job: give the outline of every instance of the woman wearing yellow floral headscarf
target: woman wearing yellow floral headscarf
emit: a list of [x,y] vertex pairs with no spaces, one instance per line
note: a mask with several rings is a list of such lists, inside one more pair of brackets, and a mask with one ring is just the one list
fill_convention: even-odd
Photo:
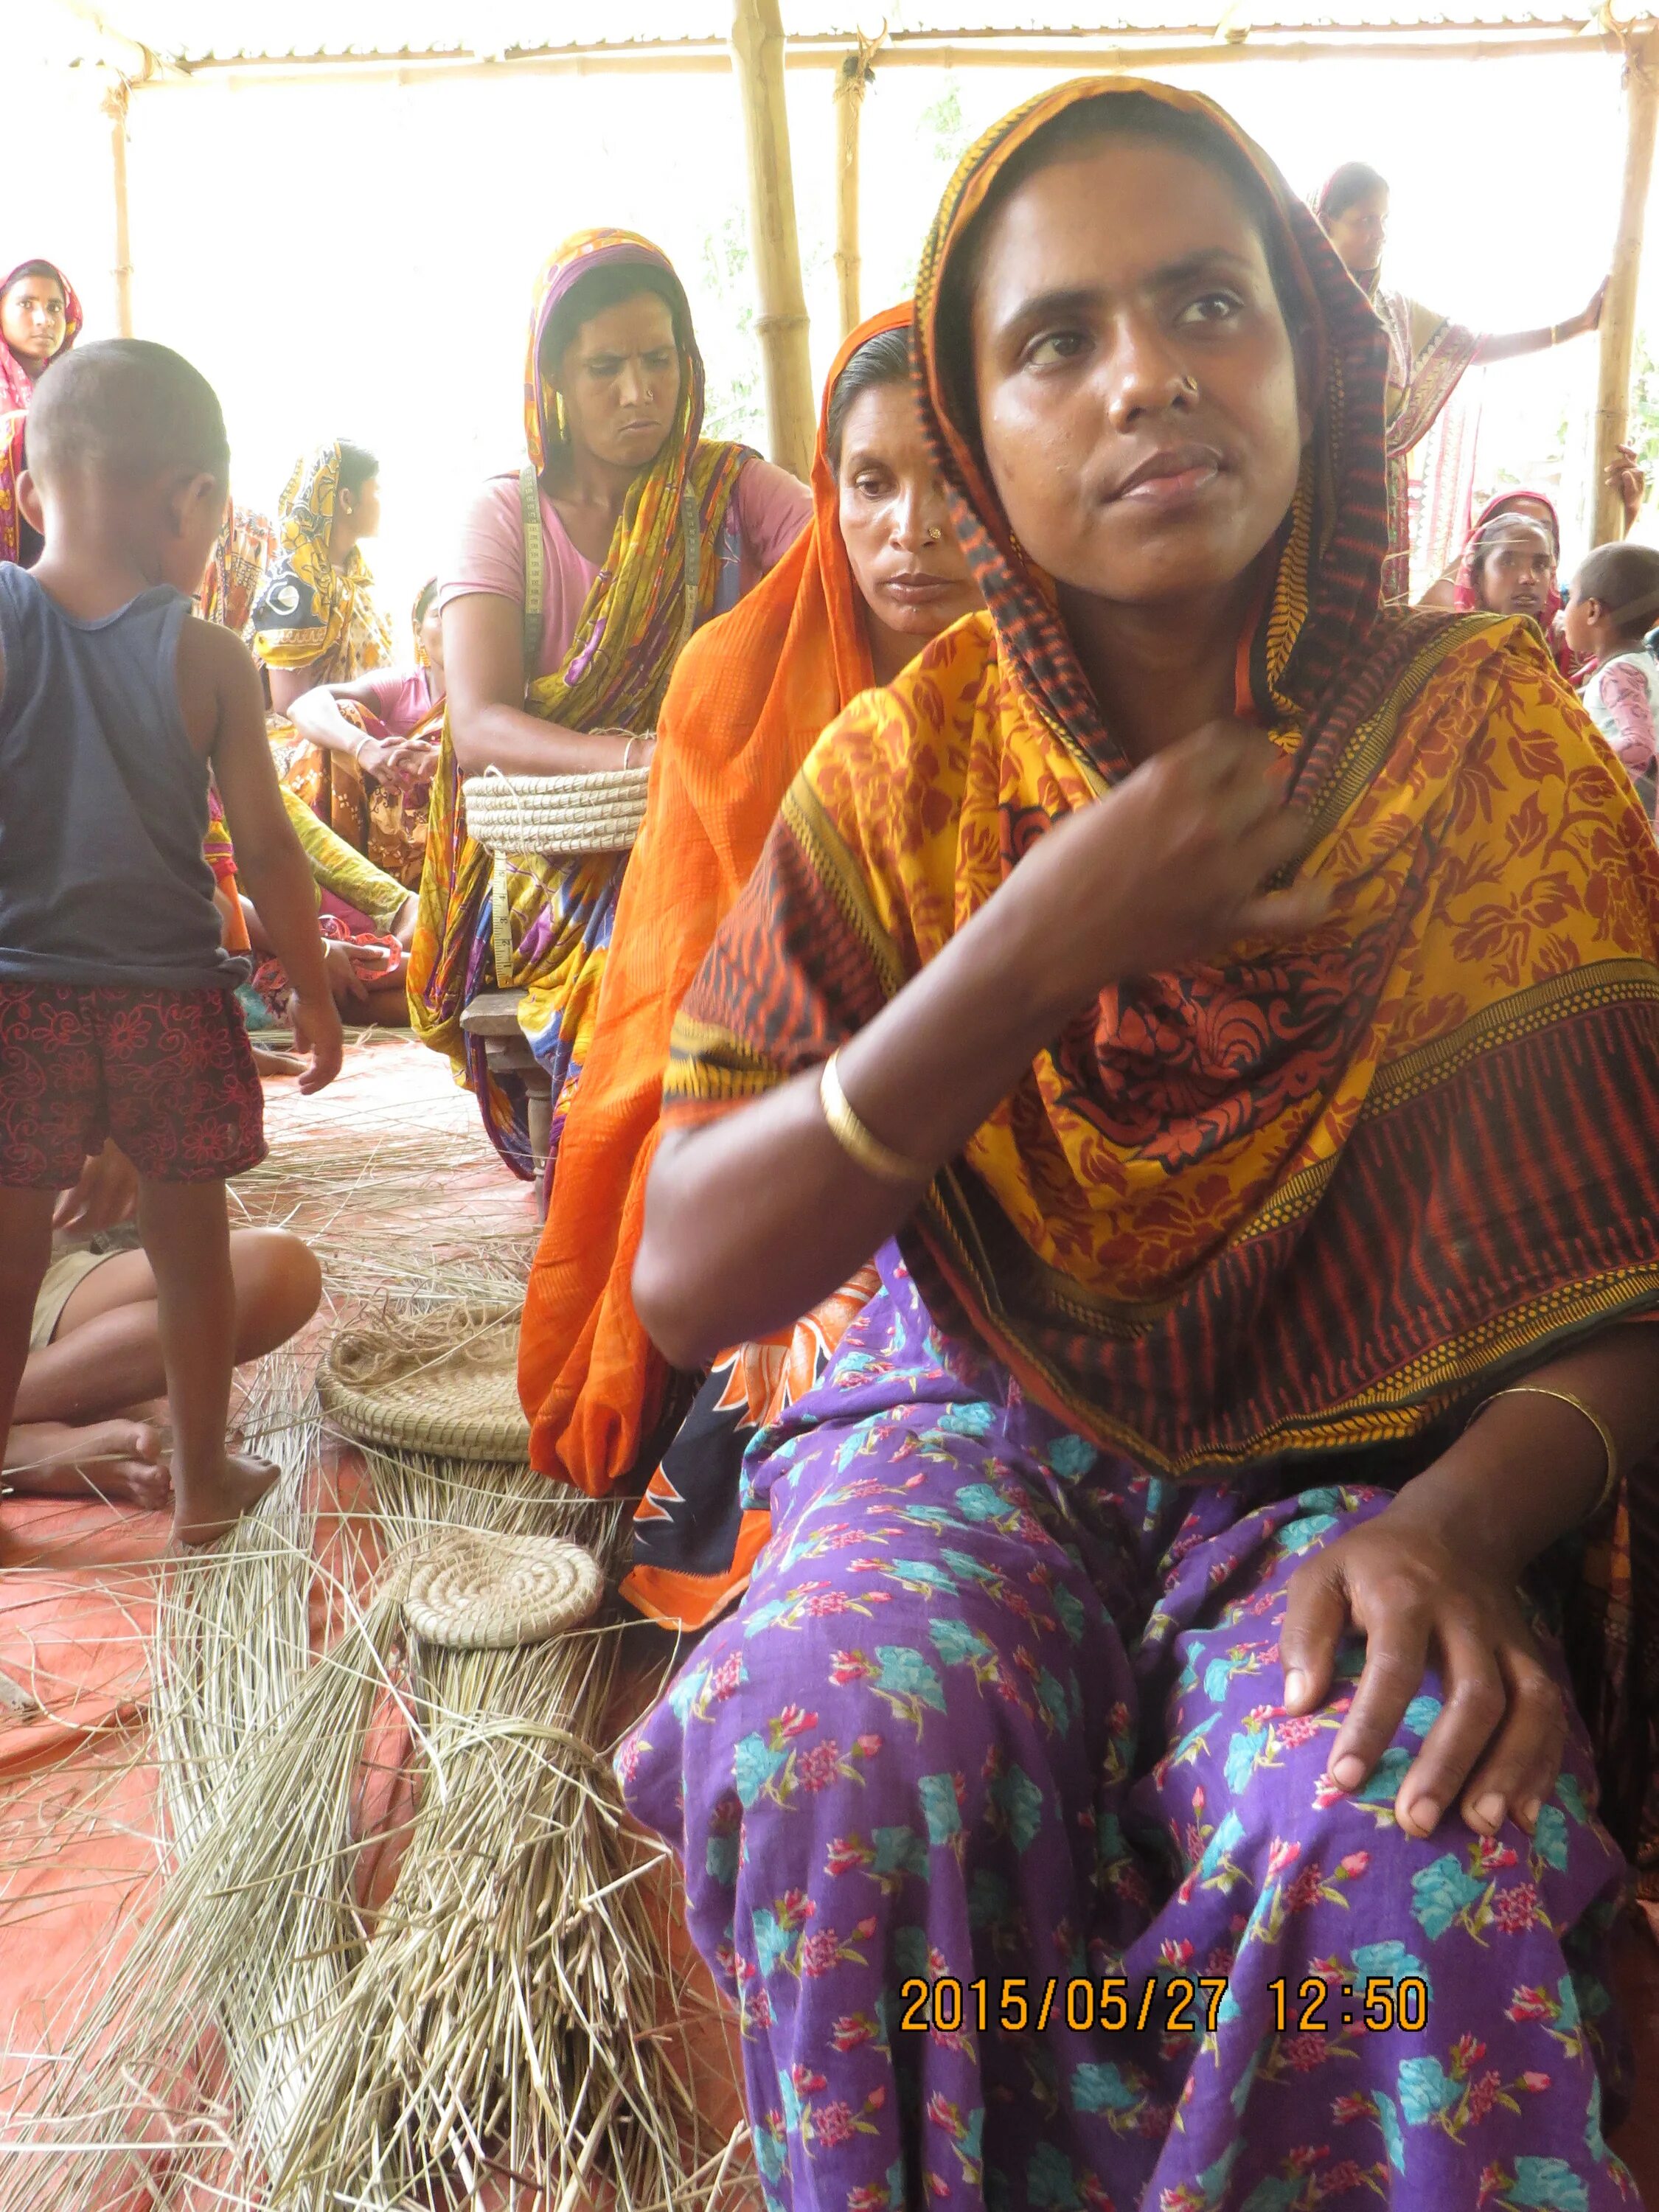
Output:
[[[392,650],[391,629],[374,602],[373,579],[360,544],[379,532],[378,460],[362,447],[339,440],[319,447],[295,465],[279,508],[280,553],[258,595],[252,617],[252,647],[268,673],[272,706],[280,717],[304,694],[320,684],[347,681],[389,662]],[[368,855],[377,787],[348,754],[319,746],[284,723],[272,725],[272,745],[283,787],[359,852]]]
[[414,1027],[477,1092],[489,1133],[511,1168],[528,1177],[532,1164],[522,1090],[486,1070],[481,1043],[461,1032],[460,1012],[480,992],[523,987],[520,1024],[554,1086],[553,1150],[591,1033],[623,863],[614,857],[511,861],[506,914],[497,914],[491,860],[465,833],[458,780],[489,770],[547,775],[643,765],[649,758],[658,708],[681,647],[696,627],[731,605],[794,540],[812,511],[809,489],[742,446],[701,438],[704,376],[684,290],[667,258],[635,234],[606,228],[580,234],[557,249],[538,283],[526,365],[527,468],[488,483],[466,520],[454,562],[441,589],[450,712],[432,796],[421,915],[410,970]]
[[[1059,87],[1000,121],[963,159],[924,250],[915,301],[918,405],[985,605],[843,712],[809,756],[677,1019],[632,1293],[641,1322],[678,1367],[802,1312],[877,1250],[883,1279],[824,1378],[747,1453],[745,1503],[770,1516],[750,1585],[617,1754],[629,1810],[684,1856],[690,1933],[741,2016],[750,2121],[768,2205],[871,2212],[1352,2212],[1381,2203],[1613,2212],[1636,2195],[1601,2124],[1626,2087],[1605,1945],[1653,1772],[1655,1578],[1634,1574],[1598,1650],[1584,1583],[1621,1531],[1650,1536],[1659,1389],[1659,862],[1644,813],[1527,620],[1385,610],[1387,337],[1305,206],[1223,112],[1191,92],[1114,77]],[[1577,1698],[1549,1613],[1571,1604]]]

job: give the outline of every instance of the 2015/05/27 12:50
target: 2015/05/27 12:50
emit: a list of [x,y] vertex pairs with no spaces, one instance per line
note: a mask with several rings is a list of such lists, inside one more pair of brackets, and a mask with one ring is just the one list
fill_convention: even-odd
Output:
[[[1153,2031],[1165,2036],[1216,2032],[1229,1978],[1178,1974],[1142,1977],[1138,1996],[1127,1978],[986,1981],[907,1979],[901,1986],[901,2032],[954,2033],[967,2026],[985,2033],[994,2018],[1006,2033],[1043,2032],[1057,2013],[1074,2033],[1097,2028],[1108,2033]],[[1421,1978],[1369,1978],[1362,1986],[1309,1976],[1293,1988],[1283,1977],[1267,1984],[1279,2033],[1326,2034],[1358,2023],[1375,2031],[1419,2032],[1426,2027],[1428,1990]]]

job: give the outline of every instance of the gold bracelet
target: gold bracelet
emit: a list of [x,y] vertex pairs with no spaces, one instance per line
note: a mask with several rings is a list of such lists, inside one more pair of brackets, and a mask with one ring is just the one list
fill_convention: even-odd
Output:
[[867,1128],[847,1099],[837,1070],[838,1051],[823,1064],[820,1079],[820,1099],[826,1122],[836,1140],[853,1161],[874,1178],[895,1184],[925,1183],[932,1180],[933,1170],[887,1147]]
[[1604,1422],[1583,1400],[1571,1393],[1549,1386],[1519,1384],[1498,1391],[1483,1402],[1478,1412],[1483,1413],[1500,1397],[1515,1395],[1541,1395],[1571,1407],[1592,1425],[1601,1440],[1606,1456],[1606,1474],[1603,1486],[1593,1507],[1583,1517],[1587,1521],[1598,1516],[1616,1492],[1620,1475],[1617,1449],[1613,1437]]
[[1559,332],[1559,326],[1556,325],[1551,325],[1549,333],[1549,342],[1552,349],[1558,347],[1560,342]]

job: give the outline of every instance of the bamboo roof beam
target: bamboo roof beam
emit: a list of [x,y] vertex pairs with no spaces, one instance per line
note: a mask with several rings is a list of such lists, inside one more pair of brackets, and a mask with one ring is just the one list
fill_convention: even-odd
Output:
[[809,480],[816,429],[808,338],[808,322],[801,274],[784,83],[784,38],[778,0],[734,0],[732,58],[743,111],[748,161],[750,218],[759,311],[755,325],[762,352],[772,459],[805,481]]
[[[1095,33],[1015,40],[892,33],[882,46],[883,67],[1037,69],[1066,73],[1109,73],[1164,67],[1233,64],[1252,61],[1313,62],[1323,59],[1477,62],[1531,55],[1560,58],[1619,51],[1619,40],[1611,32],[1566,21],[1539,27],[1381,26],[1310,32],[1257,28],[1241,40],[1164,32],[1109,38]],[[200,57],[182,61],[179,72],[191,82],[324,82],[383,80],[408,85],[424,81],[509,75],[725,74],[732,66],[731,47],[709,41],[639,41],[626,45],[591,45],[531,51],[517,49],[488,60],[466,53],[295,57]],[[782,57],[783,67],[841,70],[848,56],[845,37],[791,40]]]
[[70,19],[88,34],[90,58],[132,83],[151,82],[161,77],[178,77],[181,73],[175,64],[162,59],[155,51],[116,27],[94,0],[46,0],[53,13]]

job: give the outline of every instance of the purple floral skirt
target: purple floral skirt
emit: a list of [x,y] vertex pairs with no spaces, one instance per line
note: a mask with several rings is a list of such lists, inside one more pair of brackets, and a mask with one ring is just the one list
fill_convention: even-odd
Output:
[[1622,2052],[1601,1969],[1625,1865],[1595,1816],[1588,1742],[1575,1721],[1562,1778],[1531,1839],[1516,1826],[1483,1841],[1450,1815],[1426,1841],[1401,1832],[1390,1809],[1400,1777],[1440,1707],[1429,1676],[1376,1776],[1352,1798],[1328,1785],[1324,1763],[1363,1655],[1356,1638],[1328,1707],[1300,1719],[1283,1713],[1277,1643],[1288,1582],[1299,1561],[1389,1502],[1384,1491],[1327,1486],[1285,1498],[1244,1486],[1180,1489],[1093,1450],[1024,1398],[1002,1370],[942,1345],[901,1265],[887,1254],[882,1291],[851,1329],[826,1383],[754,1445],[746,1475],[774,1529],[740,1606],[709,1632],[617,1759],[630,1811],[683,1856],[692,1937],[741,2015],[755,2155],[769,2209],[795,2212],[1287,2212],[1395,2203],[1422,2212],[1600,2212],[1638,2200],[1602,2134],[1604,2091],[1617,2094]]

